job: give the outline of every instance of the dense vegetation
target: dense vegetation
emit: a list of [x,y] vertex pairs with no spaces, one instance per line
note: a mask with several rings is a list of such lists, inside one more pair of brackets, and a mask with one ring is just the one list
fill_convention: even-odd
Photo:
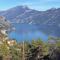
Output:
[[[3,57],[4,60],[9,60],[10,59],[10,60],[59,60],[60,59],[60,38],[55,38],[55,37],[49,37],[49,39],[47,41],[43,42],[43,40],[39,39],[38,40],[32,40],[30,43],[29,41],[23,41],[23,42],[20,42],[19,43],[15,40],[14,39],[9,39],[8,34],[6,33],[6,30],[7,28],[11,27],[8,24],[6,25],[5,22],[4,23],[0,23],[0,58]],[[11,42],[13,40],[15,41],[14,43]],[[1,58],[0,60],[2,60]],[[8,59],[5,59],[8,58]],[[5,25],[3,26],[3,25]],[[6,29],[5,28],[6,28]],[[9,29],[8,29],[9,30]]]
[[[11,60],[50,60],[48,59],[53,60],[59,60],[60,56],[60,39],[58,38],[54,38],[50,37],[47,42],[43,42],[41,39],[36,40],[32,40],[31,42],[26,41],[18,43],[16,42],[13,46],[9,46],[7,42],[9,39],[9,38],[6,40],[2,40],[2,42],[4,43],[0,44],[0,56],[6,57],[7,56],[11,56]],[[6,36],[3,36],[4,39],[6,39]]]

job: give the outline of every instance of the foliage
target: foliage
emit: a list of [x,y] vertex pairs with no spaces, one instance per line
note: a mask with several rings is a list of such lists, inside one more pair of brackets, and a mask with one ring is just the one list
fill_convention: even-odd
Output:
[[8,55],[10,51],[9,50],[9,46],[8,48],[7,44],[3,43],[4,44],[0,45],[0,54],[4,54],[2,55],[7,56]]
[[[11,55],[12,56],[12,60],[23,60],[23,55],[24,57],[24,59],[27,60],[33,60],[44,59],[46,56],[52,59],[49,60],[53,59],[54,60],[55,60],[55,56],[58,60],[59,56],[58,58],[57,54],[60,55],[60,38],[49,37],[48,42],[42,42],[44,41],[40,39],[36,40],[32,40],[31,42],[26,41],[25,40],[23,44],[22,42],[19,43],[15,42],[17,43],[12,46],[9,46],[7,43],[7,42],[9,39],[9,38],[7,39],[5,38],[9,36],[1,35],[0,37],[4,36],[2,37],[4,38],[1,38],[2,45],[1,43],[0,46],[0,55],[3,56]],[[54,41],[53,42],[53,43],[50,42]],[[53,52],[53,56],[52,54]]]

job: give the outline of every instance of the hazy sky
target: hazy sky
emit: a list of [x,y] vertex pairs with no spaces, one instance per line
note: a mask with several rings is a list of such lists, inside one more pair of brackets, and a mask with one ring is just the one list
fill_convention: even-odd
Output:
[[13,7],[21,5],[26,5],[31,8],[33,9],[40,10],[46,10],[52,8],[56,8],[54,7],[59,8],[60,6],[60,0],[0,0],[0,10],[5,10],[10,8]]

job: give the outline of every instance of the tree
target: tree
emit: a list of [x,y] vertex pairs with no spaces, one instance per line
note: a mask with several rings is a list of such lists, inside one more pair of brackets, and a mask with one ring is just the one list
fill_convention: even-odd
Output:
[[8,48],[7,44],[4,43],[0,45],[0,55],[1,53],[4,57],[5,56],[9,55],[10,49],[9,51],[9,46]]
[[22,54],[20,46],[17,45],[19,44],[12,46],[10,48],[10,53],[12,57],[12,60],[22,60]]

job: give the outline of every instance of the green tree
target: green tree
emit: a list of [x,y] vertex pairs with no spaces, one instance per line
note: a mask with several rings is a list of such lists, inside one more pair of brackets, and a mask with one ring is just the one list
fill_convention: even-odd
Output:
[[12,60],[22,60],[22,56],[21,47],[18,43],[17,45],[11,46],[10,49],[10,53],[12,57]]
[[9,46],[8,48],[7,44],[4,43],[0,45],[0,55],[1,53],[4,57],[5,56],[9,55],[10,49],[9,51]]

